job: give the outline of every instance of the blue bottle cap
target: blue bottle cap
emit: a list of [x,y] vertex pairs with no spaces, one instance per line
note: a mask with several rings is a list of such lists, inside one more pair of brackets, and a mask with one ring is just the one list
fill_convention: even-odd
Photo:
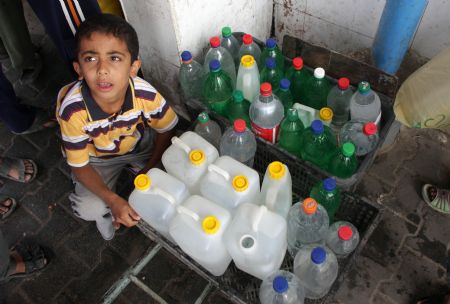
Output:
[[266,67],[270,69],[274,69],[276,66],[276,62],[274,58],[270,57],[266,59]]
[[219,61],[215,59],[213,60],[211,60],[209,64],[210,70],[211,71],[216,71],[220,69],[221,67],[221,65]]
[[282,80],[281,78],[280,84],[280,88],[284,90],[288,90],[290,86],[290,81],[288,79],[284,78]]
[[274,48],[276,45],[276,41],[272,38],[268,38],[266,41],[266,47],[269,48]]
[[273,281],[273,289],[278,293],[283,293],[288,290],[289,285],[287,279],[283,276],[276,276]]
[[312,250],[311,254],[311,258],[312,262],[316,264],[320,264],[324,262],[326,259],[326,252],[324,248],[320,247],[316,247]]
[[188,51],[183,51],[181,54],[181,58],[183,62],[188,61],[192,59],[192,54]]
[[311,124],[311,128],[313,133],[316,135],[322,134],[324,130],[323,124],[321,120],[314,120]]
[[326,178],[323,182],[323,187],[326,191],[330,192],[336,189],[336,180],[333,178]]

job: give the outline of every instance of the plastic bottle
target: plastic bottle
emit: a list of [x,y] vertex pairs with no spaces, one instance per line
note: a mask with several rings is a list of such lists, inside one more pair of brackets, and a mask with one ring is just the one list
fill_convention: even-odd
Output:
[[210,61],[210,72],[207,77],[205,81],[202,89],[202,93],[203,97],[206,102],[207,106],[212,110],[217,113],[224,116],[226,115],[226,109],[227,105],[232,98],[233,87],[231,79],[221,70],[221,66],[219,61],[214,59]]
[[260,95],[252,102],[249,110],[249,114],[252,125],[253,132],[258,136],[272,143],[276,142],[278,135],[279,127],[284,115],[284,109],[280,100],[272,94],[272,88],[270,83],[263,83],[260,87]]
[[360,239],[358,230],[354,225],[349,222],[343,221],[338,221],[331,225],[329,228],[327,236],[326,241],[327,246],[334,252],[337,258],[344,258],[356,249]]
[[366,121],[371,121],[378,125],[380,121],[381,117],[381,103],[378,94],[371,90],[370,83],[363,81],[358,84],[358,89],[352,96],[350,103],[350,116],[352,120],[358,119]]
[[337,177],[342,178],[347,178],[351,176],[357,172],[358,164],[355,153],[355,147],[353,143],[349,142],[344,142],[340,149],[336,150],[335,154],[331,157],[328,168],[328,172]]
[[284,119],[281,124],[278,145],[289,152],[300,158],[301,156],[301,136],[304,130],[304,126],[298,116],[297,110],[293,108],[288,110],[287,116]]
[[283,75],[283,71],[277,67],[275,59],[271,57],[267,58],[266,58],[265,64],[264,67],[261,72],[260,77],[260,81],[263,82],[267,82],[271,83],[273,90],[273,91],[277,91],[279,87],[281,79],[282,79]]
[[242,119],[245,121],[247,128],[251,129],[251,122],[249,116],[249,111],[250,103],[248,100],[244,99],[242,92],[238,90],[234,90],[232,98],[232,101],[228,103],[227,110],[227,118],[228,116],[230,122],[233,124],[236,119]]
[[294,100],[294,102],[298,102],[302,103],[305,98],[305,91],[308,80],[311,78],[310,72],[305,69],[304,66],[303,59],[300,57],[295,57],[292,62],[292,66],[287,70],[286,74],[286,78],[291,81],[291,90]]
[[312,198],[307,198],[302,202],[298,202],[291,207],[289,211],[287,220],[288,228],[287,236],[288,240],[288,250],[292,257],[295,257],[299,249],[307,244],[323,242],[328,231],[329,223],[328,215],[324,207],[319,204]]
[[338,84],[331,89],[327,97],[327,106],[333,110],[333,114],[332,124],[336,127],[340,127],[346,123],[349,119],[350,109],[350,101],[353,93],[350,87],[350,83],[348,78],[343,77],[338,80]]
[[272,38],[268,38],[266,41],[265,47],[261,54],[261,58],[260,60],[261,66],[264,66],[266,59],[270,57],[275,59],[276,61],[276,66],[282,71],[284,71],[284,57],[281,52],[281,51],[278,47],[276,41]]
[[283,270],[279,270],[263,280],[260,287],[259,292],[259,297],[262,304],[303,304],[305,295],[304,289],[300,281],[295,274]]
[[341,199],[340,189],[336,185],[336,180],[333,178],[327,178],[318,183],[311,189],[310,196],[313,198],[326,209],[330,220],[330,224],[334,221],[334,217],[340,205]]
[[215,36],[210,39],[210,44],[211,48],[208,51],[205,56],[204,65],[204,69],[207,74],[210,68],[210,61],[214,60],[218,60],[220,62],[222,69],[230,78],[232,82],[233,89],[235,88],[236,80],[236,68],[233,57],[228,50],[221,46],[219,37]]
[[241,62],[239,68],[237,80],[236,89],[241,91],[243,94],[245,99],[249,100],[251,102],[257,97],[259,93],[260,79],[259,71],[256,63],[254,59],[251,55],[245,55],[241,57]]
[[323,125],[328,127],[331,125],[334,114],[331,108],[327,107],[324,107],[320,109],[318,118],[322,121]]
[[301,249],[300,249],[294,260],[294,274],[300,279],[305,290],[305,298],[312,299],[318,299],[323,297],[327,294],[337,277],[338,273],[338,264],[336,256],[329,248],[320,246],[307,246]]
[[206,75],[202,67],[199,63],[192,59],[192,54],[188,51],[183,51],[181,55],[182,63],[180,67],[179,74],[179,78],[180,84],[182,88],[184,96],[189,99],[190,98],[201,98],[202,86],[204,80]]
[[323,169],[326,169],[328,164],[336,149],[336,141],[334,136],[330,136],[328,132],[324,132],[324,128],[323,123],[319,120],[314,120],[310,127],[306,128],[302,134],[301,141],[302,150],[301,148],[301,155],[302,159],[306,160],[314,164]]
[[314,77],[309,79],[306,84],[305,91],[305,97],[301,102],[306,105],[319,110],[327,105],[327,97],[330,90],[330,85],[328,80],[325,76],[325,70],[322,68],[316,68],[314,71]]
[[227,155],[248,166],[253,168],[254,157],[256,152],[257,146],[256,140],[254,135],[246,126],[245,121],[241,119],[234,120],[233,126],[228,128],[224,133],[220,141],[220,155]]
[[339,142],[345,142],[350,141],[355,145],[356,151],[356,156],[363,156],[369,153],[375,149],[378,143],[379,139],[377,127],[375,123],[371,122],[366,122],[362,120],[349,120],[341,129],[339,136]]
[[232,56],[235,64],[236,69],[239,65],[240,58],[239,55],[239,50],[240,46],[238,41],[232,34],[231,28],[227,26],[222,28],[221,46],[228,50]]
[[197,123],[194,129],[194,131],[205,139],[219,150],[220,144],[220,139],[222,135],[221,129],[219,125],[215,121],[210,119],[208,114],[205,112],[201,112],[197,118]]
[[258,66],[259,61],[260,63],[261,52],[260,47],[253,41],[253,37],[249,34],[245,34],[244,36],[243,34],[243,43],[240,47],[239,52],[239,58],[242,58],[242,56],[247,55],[251,55],[254,59],[259,69],[260,71],[263,67]]
[[277,91],[274,91],[274,94],[280,99],[282,103],[284,108],[285,116],[287,115],[287,111],[291,108],[293,107],[293,98],[292,94],[290,90],[290,81],[286,78],[284,78],[280,80],[280,82],[279,87]]

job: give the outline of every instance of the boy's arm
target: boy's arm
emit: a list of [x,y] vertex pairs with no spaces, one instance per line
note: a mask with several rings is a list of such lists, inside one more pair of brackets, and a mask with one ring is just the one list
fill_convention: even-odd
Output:
[[71,167],[73,173],[78,181],[82,183],[85,187],[104,201],[110,208],[115,221],[128,227],[136,225],[140,217],[131,207],[127,201],[108,188],[99,175],[91,165],[88,164],[82,167]]
[[156,133],[154,147],[151,158],[150,158],[145,167],[140,170],[138,174],[144,174],[149,170],[155,166],[161,159],[162,155],[171,143],[170,139],[175,135],[175,131],[176,130],[172,129],[163,133]]

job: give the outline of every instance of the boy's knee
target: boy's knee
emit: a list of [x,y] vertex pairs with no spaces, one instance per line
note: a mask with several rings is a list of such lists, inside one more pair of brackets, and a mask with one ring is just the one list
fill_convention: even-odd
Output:
[[75,214],[82,219],[89,221],[95,221],[101,218],[105,215],[110,213],[110,209],[107,206],[101,199],[94,195],[85,196],[81,196],[75,193],[71,193],[69,197],[71,204],[72,209]]

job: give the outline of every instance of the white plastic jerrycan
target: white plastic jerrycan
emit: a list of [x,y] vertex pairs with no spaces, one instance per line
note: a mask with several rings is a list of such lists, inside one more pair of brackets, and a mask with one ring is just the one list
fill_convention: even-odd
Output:
[[302,122],[306,128],[310,126],[313,120],[315,120],[318,116],[318,110],[317,110],[308,106],[298,103],[294,103],[293,106],[297,111],[299,117]]
[[267,206],[268,209],[279,214],[284,218],[287,218],[288,213],[292,205],[292,179],[288,167],[284,164],[278,161],[274,161],[267,167],[263,181],[259,202]]
[[255,203],[258,198],[260,187],[259,174],[255,170],[228,156],[221,156],[212,164],[208,165],[208,171],[200,181],[200,193],[206,198],[215,202],[228,210],[233,214],[237,206],[244,202]]
[[234,261],[236,267],[260,279],[264,279],[272,273],[280,268],[286,252],[287,246],[287,224],[285,219],[279,215],[269,210],[264,206],[260,206],[252,204],[242,203],[238,208],[235,216],[224,235],[224,240],[228,250]]
[[132,192],[129,198],[129,202],[132,208],[140,215],[142,219],[154,228],[165,237],[173,241],[169,233],[169,225],[171,221],[176,214],[176,207],[189,197],[190,195],[185,184],[174,177],[157,168],[152,168],[145,174],[141,174],[136,177],[134,181],[135,188]]
[[209,164],[213,163],[219,156],[217,149],[207,141],[199,135],[188,130],[179,137],[172,137],[172,143],[162,155],[162,162],[167,172],[182,181],[186,184],[191,194],[199,194],[199,181],[206,171]]
[[231,261],[231,257],[228,252],[223,241],[223,235],[231,220],[230,212],[226,209],[209,200],[197,195],[193,195],[187,199],[184,203],[177,207],[177,214],[170,225],[170,234],[182,250],[215,276],[219,276],[224,273]]

